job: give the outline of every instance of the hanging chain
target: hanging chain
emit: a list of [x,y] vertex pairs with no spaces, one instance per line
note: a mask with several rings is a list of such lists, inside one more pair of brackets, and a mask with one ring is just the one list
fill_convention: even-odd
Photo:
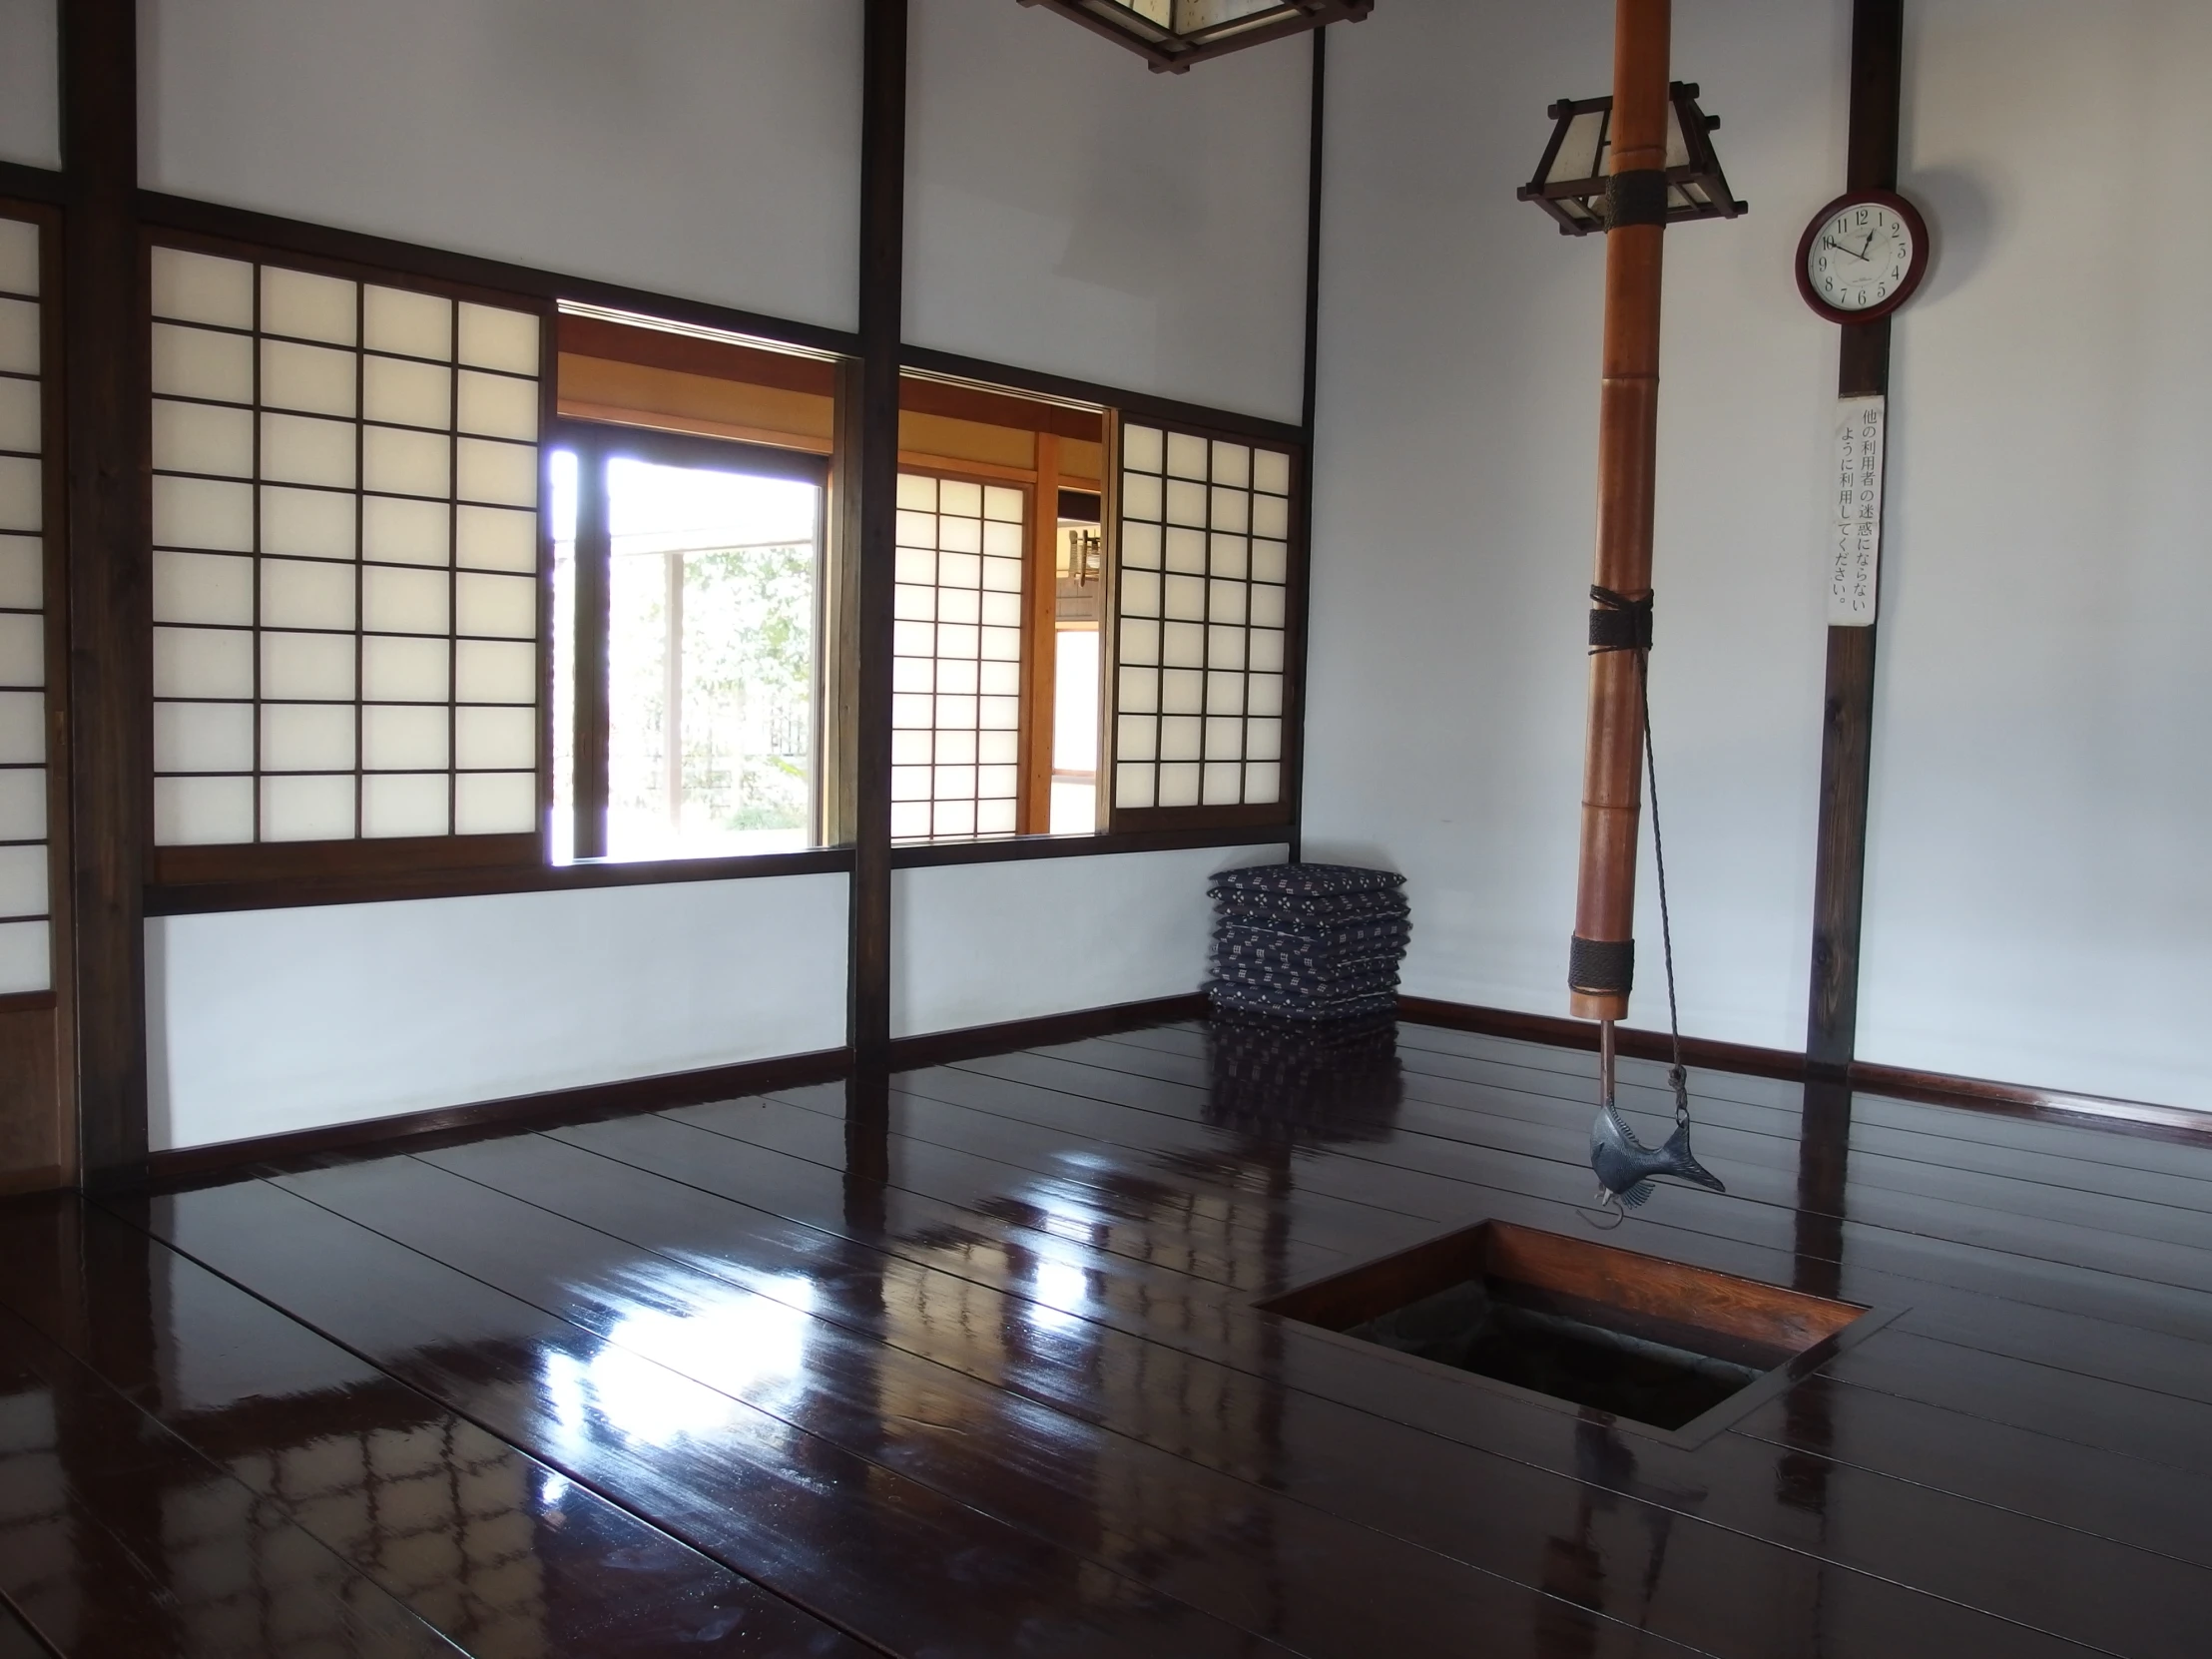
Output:
[[1667,1078],[1675,1099],[1675,1115],[1678,1126],[1689,1121],[1688,1076],[1682,1059],[1675,972],[1671,939],[1671,922],[1656,772],[1655,748],[1652,735],[1648,691],[1648,646],[1636,652],[1644,732],[1644,744],[1662,929],[1662,939],[1669,1014],[1672,1063]]

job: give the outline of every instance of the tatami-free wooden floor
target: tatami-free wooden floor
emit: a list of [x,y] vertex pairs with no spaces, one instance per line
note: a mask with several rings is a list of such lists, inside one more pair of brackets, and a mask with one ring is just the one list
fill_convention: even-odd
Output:
[[[567,1654],[1580,1656],[2204,1656],[2212,1638],[2212,1147],[1699,1073],[1698,1148],[1731,1195],[1670,1189],[1606,1243],[1871,1305],[1896,1317],[1820,1373],[1694,1449],[1254,1312],[1269,1293],[1485,1218],[1585,1234],[1588,1055],[1405,1025],[1395,1067],[1216,1041],[1199,1025],[1162,1027],[895,1075],[885,1089],[833,1084],[145,1196],[0,1206],[0,1653],[296,1655]],[[1660,1124],[1657,1068],[1630,1064],[1631,1102]]]

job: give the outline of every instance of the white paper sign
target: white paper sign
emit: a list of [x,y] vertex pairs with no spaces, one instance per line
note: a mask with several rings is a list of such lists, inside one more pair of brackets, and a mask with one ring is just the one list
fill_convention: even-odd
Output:
[[1886,398],[1879,395],[1838,399],[1830,510],[1828,623],[1832,626],[1869,626],[1876,620],[1883,507],[1883,481],[1886,456]]

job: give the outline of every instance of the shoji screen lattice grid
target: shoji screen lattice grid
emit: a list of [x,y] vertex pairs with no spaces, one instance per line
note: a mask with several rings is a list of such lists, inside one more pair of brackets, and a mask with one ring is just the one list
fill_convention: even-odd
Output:
[[1114,808],[1120,810],[1274,805],[1281,801],[1293,459],[1286,452],[1130,422],[1122,427],[1114,744]]
[[254,262],[158,247],[153,254],[153,386],[156,842],[166,845],[531,832],[538,823],[540,318],[531,312]]
[[898,493],[893,681],[892,834],[903,839],[1013,834],[1017,826],[1026,497],[1018,488],[901,472]]
[[43,991],[52,987],[48,838],[47,696],[44,518],[45,477],[41,345],[40,228],[24,221],[0,217],[0,994]]

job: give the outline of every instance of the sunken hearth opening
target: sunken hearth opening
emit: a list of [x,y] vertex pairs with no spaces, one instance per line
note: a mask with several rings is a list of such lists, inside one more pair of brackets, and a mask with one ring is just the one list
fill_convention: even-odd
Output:
[[1261,1309],[1392,1351],[1644,1426],[1700,1438],[1737,1417],[1834,1353],[1869,1309],[1527,1227],[1492,1220],[1262,1302]]

